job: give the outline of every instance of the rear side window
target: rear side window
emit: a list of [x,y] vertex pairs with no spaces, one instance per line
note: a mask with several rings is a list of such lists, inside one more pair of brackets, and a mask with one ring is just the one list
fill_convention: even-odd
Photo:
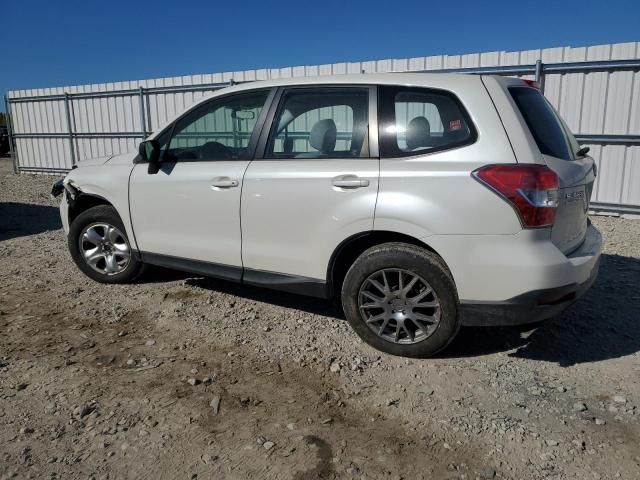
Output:
[[546,99],[538,90],[528,87],[511,87],[509,91],[525,121],[542,154],[551,156],[566,160],[572,160],[573,156],[569,148],[568,141],[561,119]]
[[382,157],[399,157],[426,154],[472,143],[475,139],[475,132],[467,114],[457,98],[453,94],[444,91],[419,88],[391,87],[380,87],[380,121],[379,134]]
[[274,121],[268,146],[265,157],[279,159],[303,158],[308,159],[364,157],[368,156],[368,114],[369,92],[368,88],[315,88],[293,89],[284,92]]

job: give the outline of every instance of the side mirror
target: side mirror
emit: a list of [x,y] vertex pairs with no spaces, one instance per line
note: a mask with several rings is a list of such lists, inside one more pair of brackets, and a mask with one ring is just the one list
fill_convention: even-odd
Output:
[[160,167],[160,146],[157,140],[149,140],[141,142],[139,146],[139,154],[144,161],[148,162],[148,174],[155,174],[159,171]]

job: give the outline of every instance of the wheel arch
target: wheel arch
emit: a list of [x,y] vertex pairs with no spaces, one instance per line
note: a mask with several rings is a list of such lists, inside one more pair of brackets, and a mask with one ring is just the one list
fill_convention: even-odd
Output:
[[380,230],[374,230],[357,233],[351,236],[341,242],[331,255],[327,271],[328,292],[329,296],[333,297],[339,294],[345,277],[348,270],[359,255],[369,248],[380,244],[392,242],[400,242],[421,247],[433,253],[439,257],[447,270],[449,269],[445,261],[437,251],[425,242],[412,236],[392,231]]
[[[69,210],[68,217],[69,225],[83,212],[93,207],[101,205],[105,205],[113,207],[117,211],[116,207],[108,200],[102,196],[91,193],[85,193],[79,190],[76,196],[69,204]],[[123,217],[118,212],[121,218]]]

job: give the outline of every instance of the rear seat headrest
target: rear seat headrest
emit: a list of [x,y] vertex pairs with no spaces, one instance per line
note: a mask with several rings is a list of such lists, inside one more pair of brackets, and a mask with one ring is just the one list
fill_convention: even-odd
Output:
[[431,140],[430,123],[425,117],[421,116],[412,119],[407,126],[406,135],[406,141],[407,147],[411,150],[423,147],[427,147],[431,146]]

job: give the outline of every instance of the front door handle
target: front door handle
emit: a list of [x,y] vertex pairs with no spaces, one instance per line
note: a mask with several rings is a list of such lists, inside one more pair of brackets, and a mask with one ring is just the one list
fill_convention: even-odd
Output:
[[239,185],[239,181],[225,176],[217,177],[211,180],[211,186],[213,189],[230,188],[236,187]]
[[332,183],[333,186],[344,188],[355,188],[366,187],[370,185],[370,180],[361,178],[356,175],[344,175],[338,176],[333,178]]

